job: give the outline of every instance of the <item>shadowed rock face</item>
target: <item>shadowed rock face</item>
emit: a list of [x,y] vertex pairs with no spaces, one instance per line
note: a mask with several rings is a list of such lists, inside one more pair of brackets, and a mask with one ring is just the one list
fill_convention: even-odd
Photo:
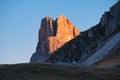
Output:
[[63,15],[59,16],[55,21],[53,20],[51,19],[53,18],[48,17],[44,17],[46,18],[42,19],[41,23],[41,27],[39,31],[39,32],[38,36],[39,34],[38,42],[37,46],[36,51],[32,56],[30,62],[35,62],[44,61],[48,56],[59,48],[63,45],[70,40],[74,38],[78,35],[79,35],[79,30],[67,19],[65,19],[67,18]]
[[111,7],[109,12],[105,12],[103,16],[102,17],[100,22],[103,27],[105,27],[105,33],[108,34],[112,33],[113,32],[117,29],[120,29],[120,1],[118,1],[118,3]]
[[73,63],[77,62],[75,63],[80,63],[86,59],[91,55],[93,54],[106,44],[116,33],[120,32],[120,1],[117,1],[119,2],[115,4],[115,5],[111,7],[109,12],[105,12],[102,17],[99,23],[96,25],[85,31],[80,33],[80,35],[75,38],[67,43],[52,54],[50,58],[49,57],[48,61],[57,62]]

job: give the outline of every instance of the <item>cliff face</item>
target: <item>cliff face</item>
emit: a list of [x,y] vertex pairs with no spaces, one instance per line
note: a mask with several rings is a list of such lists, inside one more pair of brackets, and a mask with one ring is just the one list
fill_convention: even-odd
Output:
[[55,21],[53,20],[51,19],[53,18],[48,17],[44,17],[46,18],[42,19],[41,23],[41,27],[39,31],[39,32],[38,36],[39,34],[38,42],[37,46],[36,51],[32,56],[30,62],[35,62],[44,61],[48,56],[49,58],[49,55],[55,51],[63,45],[70,40],[74,38],[78,35],[79,35],[79,31],[67,18],[63,15],[59,16]]
[[113,32],[117,29],[120,29],[120,1],[118,1],[118,3],[111,7],[109,12],[105,12],[103,16],[102,17],[100,22],[101,26],[105,27],[105,33],[108,34],[112,33]]
[[[90,64],[89,65],[91,65],[95,63],[95,61],[90,59],[89,59],[88,58],[92,55],[97,54],[95,55],[99,54],[100,56],[96,57],[96,62],[98,57],[98,61],[101,56],[102,56],[103,57],[109,53],[110,49],[114,48],[115,45],[120,42],[119,39],[120,41],[119,31],[120,33],[120,1],[117,1],[119,2],[115,4],[115,5],[111,7],[109,12],[105,12],[102,17],[99,23],[95,26],[94,26],[87,30],[83,32],[81,32],[79,36],[78,36],[74,39],[70,41],[63,46],[52,54],[50,58],[47,60],[53,62],[57,62],[74,63],[81,63],[87,65],[89,64],[85,64],[90,60],[94,62]],[[105,50],[104,51],[105,46],[111,46],[111,45],[113,46],[109,48]],[[115,44],[114,43],[114,41],[116,41]],[[101,51],[101,53],[98,52]],[[114,44],[114,46],[112,45]],[[86,59],[88,59],[88,60],[86,60]]]

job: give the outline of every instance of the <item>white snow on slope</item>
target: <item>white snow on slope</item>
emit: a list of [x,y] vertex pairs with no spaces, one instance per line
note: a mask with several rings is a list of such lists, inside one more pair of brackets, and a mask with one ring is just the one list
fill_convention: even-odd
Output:
[[114,36],[112,36],[114,37],[110,39],[102,48],[97,51],[98,52],[93,53],[93,55],[92,55],[85,60],[79,65],[84,66],[89,66],[95,63],[100,60],[109,53],[112,48],[120,41],[120,32],[118,33]]

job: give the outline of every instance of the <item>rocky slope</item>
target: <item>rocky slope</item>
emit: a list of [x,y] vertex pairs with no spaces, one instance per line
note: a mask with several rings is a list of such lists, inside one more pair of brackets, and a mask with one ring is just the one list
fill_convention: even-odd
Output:
[[117,66],[118,67],[120,67],[120,42],[110,51],[109,55],[108,55],[93,65],[93,66],[103,68],[113,68]]
[[[83,64],[87,66],[89,66],[95,63],[100,60],[104,57],[109,54],[109,53],[116,45],[116,44],[120,42],[120,11],[120,1],[118,1],[115,5],[110,8],[110,11],[104,13],[99,23],[95,26],[94,26],[87,30],[83,32],[81,32],[79,36],[78,36],[74,39],[70,41],[63,46],[52,54],[50,58],[46,61],[56,62],[73,63],[77,63],[81,65]],[[93,57],[91,56],[94,56],[94,59],[92,59]],[[91,63],[92,64],[87,64],[87,63]],[[103,56],[98,56],[100,55],[102,55]],[[116,41],[115,43],[113,42]],[[90,62],[88,61],[91,60]],[[95,56],[96,54],[97,56]],[[108,48],[109,47],[111,48]]]
[[103,46],[99,49],[93,54],[81,63],[81,64],[85,66],[89,66],[92,65],[100,60],[105,56],[109,54],[114,47],[119,43],[120,43],[120,32],[116,34],[109,40],[107,40],[106,44],[103,45],[105,46]]
[[30,62],[37,62],[44,61],[48,56],[49,58],[49,55],[55,51],[63,45],[70,40],[74,38],[78,35],[79,35],[79,31],[67,18],[63,15],[59,16],[56,20],[53,20],[53,19],[49,17],[44,17],[46,18],[42,19],[41,23],[41,27],[39,31],[39,32],[38,36],[39,34],[38,42],[37,46],[36,51],[32,56]]

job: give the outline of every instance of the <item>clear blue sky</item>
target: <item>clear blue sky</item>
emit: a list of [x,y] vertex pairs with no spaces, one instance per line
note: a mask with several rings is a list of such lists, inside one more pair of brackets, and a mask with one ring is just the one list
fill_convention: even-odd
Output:
[[7,64],[20,63],[29,62],[31,55],[35,52],[36,46],[38,39],[38,31],[40,27],[40,22],[42,18],[46,16],[50,16],[54,19],[58,17],[59,15],[63,14],[81,31],[83,31],[95,25],[99,22],[100,18],[105,11],[108,11],[111,6],[117,2],[117,0],[0,0],[0,64]]

